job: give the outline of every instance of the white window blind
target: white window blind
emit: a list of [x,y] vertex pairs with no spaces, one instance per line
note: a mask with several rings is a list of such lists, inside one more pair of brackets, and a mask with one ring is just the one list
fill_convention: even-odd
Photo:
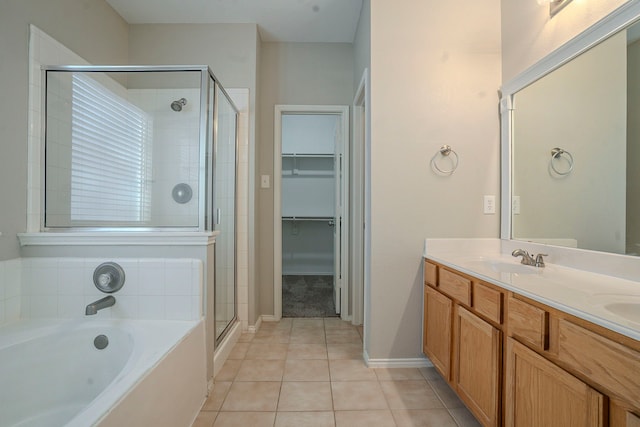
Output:
[[74,73],[72,81],[72,138],[71,191],[71,223],[111,223],[140,225],[150,220],[151,194],[149,186],[151,167],[150,143],[152,135],[152,120],[149,115],[126,100],[107,89],[95,80],[85,75]]

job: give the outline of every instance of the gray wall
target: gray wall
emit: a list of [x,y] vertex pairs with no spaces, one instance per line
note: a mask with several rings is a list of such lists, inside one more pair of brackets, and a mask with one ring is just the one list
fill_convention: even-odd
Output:
[[[365,322],[368,357],[382,361],[392,358],[422,358],[421,341],[422,319],[422,254],[424,239],[430,237],[497,237],[499,233],[499,215],[483,215],[482,206],[483,195],[495,195],[499,203],[499,165],[498,90],[500,83],[500,1],[451,0],[437,3],[402,0],[393,2],[371,1],[371,220],[367,225],[371,234],[370,316]],[[430,160],[443,144],[450,144],[459,156],[459,167],[453,175],[446,177],[435,174],[429,166]]]
[[27,164],[28,58],[29,23],[35,25],[92,63],[117,64],[126,64],[128,57],[128,25],[104,0],[1,0],[0,5],[0,58],[0,92],[5,100],[12,101],[0,103],[0,231],[0,261],[21,256],[16,233],[26,231],[27,207]]
[[[350,105],[353,97],[354,53],[352,44],[296,43],[262,43],[260,70],[259,134],[257,146],[257,177],[267,174],[273,177],[274,134],[274,108],[275,104]],[[259,290],[259,314],[272,315],[274,302],[273,289],[274,238],[273,233],[273,203],[274,195],[273,188],[261,189],[258,184],[256,221],[257,225],[257,274]]]
[[355,63],[354,70],[354,89],[357,89],[363,74],[364,69],[370,68],[371,48],[370,44],[371,28],[371,0],[364,0],[360,15],[357,29],[354,40],[354,59]]

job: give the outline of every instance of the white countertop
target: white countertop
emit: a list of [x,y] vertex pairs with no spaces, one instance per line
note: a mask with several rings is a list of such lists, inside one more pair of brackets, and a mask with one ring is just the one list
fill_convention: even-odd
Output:
[[[640,341],[640,282],[551,263],[546,260],[546,267],[539,268],[520,265],[520,258],[511,257],[510,248],[504,248],[504,243],[498,239],[426,239],[425,244],[424,256],[431,260],[519,294],[619,333],[626,336]],[[638,307],[623,304],[636,303]],[[617,306],[618,311],[612,309]]]

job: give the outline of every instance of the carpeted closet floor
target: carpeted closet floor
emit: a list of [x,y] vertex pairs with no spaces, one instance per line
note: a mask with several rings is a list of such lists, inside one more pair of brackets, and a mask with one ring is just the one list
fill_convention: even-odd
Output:
[[336,313],[333,292],[333,276],[325,275],[287,275],[282,277],[282,317],[336,317]]

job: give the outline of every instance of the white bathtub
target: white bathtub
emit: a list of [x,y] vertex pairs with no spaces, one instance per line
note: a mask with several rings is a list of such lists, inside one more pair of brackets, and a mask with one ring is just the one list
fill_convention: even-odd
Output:
[[[70,427],[144,425],[179,427],[190,425],[205,397],[206,389],[206,375],[203,322],[100,319],[83,318],[71,320],[58,320],[44,319],[23,321],[0,328],[0,427],[47,427],[66,426]],[[97,335],[105,335],[109,342],[106,348],[99,350],[93,345]]]

